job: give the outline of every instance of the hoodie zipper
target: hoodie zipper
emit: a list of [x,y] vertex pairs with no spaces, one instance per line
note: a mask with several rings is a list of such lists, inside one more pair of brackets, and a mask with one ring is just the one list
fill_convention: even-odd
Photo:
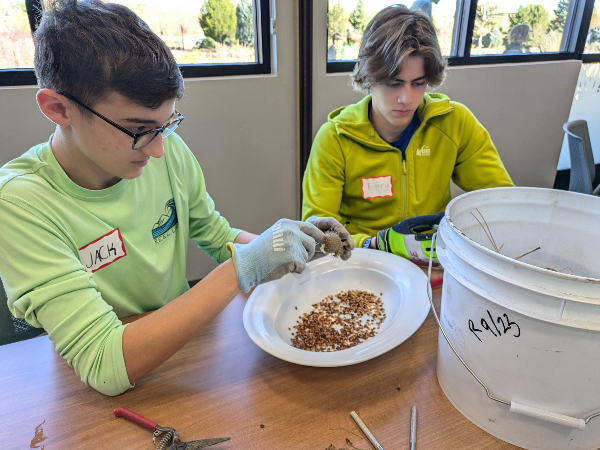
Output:
[[406,154],[406,149],[402,153],[402,172],[401,176],[402,188],[402,203],[401,216],[400,221],[404,221],[406,217],[407,197],[407,185]]
[[[410,143],[410,141],[406,149],[400,153],[402,153],[402,170],[401,177],[402,191],[401,214],[400,221],[406,220],[407,210],[406,212],[408,202],[407,197],[407,186],[406,151]],[[428,120],[434,117],[440,116],[452,111],[451,108],[443,111],[439,112],[428,117],[423,120],[411,139],[411,142],[417,134]]]
[[[406,150],[402,152],[401,182],[402,188],[402,197],[400,210],[401,214],[400,221],[405,220],[407,213],[407,206],[408,202],[407,197],[407,185]],[[335,127],[339,136],[346,135],[350,139],[361,145],[379,150],[388,150],[390,147],[374,146],[370,139],[360,138],[342,127],[338,127],[336,123]],[[446,109],[430,115],[423,120],[413,136],[412,141],[416,135],[423,128],[424,124],[432,118],[444,115],[453,111],[453,107],[447,107]],[[328,121],[334,122],[334,120],[328,117]]]

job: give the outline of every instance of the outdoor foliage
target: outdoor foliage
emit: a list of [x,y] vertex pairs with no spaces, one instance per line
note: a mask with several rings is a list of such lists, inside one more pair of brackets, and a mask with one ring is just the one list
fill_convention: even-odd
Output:
[[252,47],[254,46],[254,30],[252,4],[250,0],[240,0],[236,8],[237,25],[235,37],[241,45]]
[[16,2],[11,2],[10,6],[2,10],[0,16],[0,69],[14,68],[33,67],[33,42],[25,6],[25,2]]
[[328,17],[328,35],[330,39],[335,33],[339,33],[343,36],[345,36],[347,30],[347,26],[348,16],[342,5],[336,4],[329,10]]
[[516,13],[509,18],[511,27],[521,24],[525,24],[529,25],[531,29],[535,29],[537,27],[546,31],[550,24],[548,11],[544,7],[543,5],[536,5],[533,4],[525,6],[519,6]]
[[567,16],[569,3],[568,0],[559,0],[558,6],[554,11],[555,16],[550,23],[551,29],[559,31],[562,33],[564,30],[565,25]]
[[362,34],[368,23],[367,13],[364,5],[363,0],[358,0],[356,8],[350,15],[348,20],[353,27],[355,31]]
[[590,24],[590,29],[588,33],[585,52],[591,52],[596,53],[600,52],[600,18],[595,7],[594,7]]
[[199,21],[202,28],[206,36],[211,38],[220,43],[224,43],[226,38],[235,39],[237,22],[235,6],[231,0],[205,0],[202,6]]
[[201,49],[204,49],[211,50],[216,48],[216,42],[210,37],[205,37],[201,43],[200,46]]
[[181,38],[181,49],[185,51],[185,42],[184,38],[190,29],[194,26],[195,22],[194,18],[186,14],[181,13],[177,15],[177,23],[179,31]]
[[595,7],[594,6],[592,13],[592,15],[590,23],[590,29],[593,28],[600,26],[600,16],[597,11]]
[[498,28],[492,28],[491,31],[482,38],[483,48],[493,48],[500,47],[503,43],[501,32]]
[[480,50],[483,47],[490,47],[489,42],[487,46],[484,43],[484,37],[491,33],[492,29],[497,29],[499,22],[498,16],[499,8],[497,5],[493,5],[484,0],[477,3],[476,15],[474,24],[473,37],[473,41]]

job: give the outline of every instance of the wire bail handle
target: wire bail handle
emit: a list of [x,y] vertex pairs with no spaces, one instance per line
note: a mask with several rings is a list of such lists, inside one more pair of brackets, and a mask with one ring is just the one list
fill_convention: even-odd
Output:
[[[544,409],[505,400],[492,396],[489,389],[481,379],[476,375],[459,354],[456,349],[450,341],[441,323],[433,303],[431,287],[431,273],[433,261],[433,252],[430,252],[427,277],[427,293],[433,314],[439,328],[446,341],[461,363],[484,389],[488,398],[495,401],[506,405],[510,407],[509,411],[549,422],[574,428],[583,431],[587,423],[592,419],[600,415],[600,411],[592,414],[585,419],[582,419],[564,415]],[[432,238],[432,248],[436,248],[435,245],[437,237],[437,229]]]

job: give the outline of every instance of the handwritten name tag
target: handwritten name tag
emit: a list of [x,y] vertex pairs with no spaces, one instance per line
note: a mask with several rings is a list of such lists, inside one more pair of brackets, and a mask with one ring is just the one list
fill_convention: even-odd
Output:
[[381,176],[383,177],[365,178],[361,178],[362,186],[362,194],[364,199],[387,197],[393,197],[393,191],[392,176]]
[[80,258],[85,267],[87,272],[94,272],[108,265],[125,256],[126,252],[123,240],[119,229],[117,228],[84,246],[79,249]]

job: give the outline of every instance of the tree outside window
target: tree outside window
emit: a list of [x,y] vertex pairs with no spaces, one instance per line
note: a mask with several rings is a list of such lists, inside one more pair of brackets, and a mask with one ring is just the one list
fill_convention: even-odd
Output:
[[[401,3],[396,0],[328,0],[328,18],[327,61],[345,59],[354,61],[357,57],[361,39],[367,25],[374,15],[384,8],[391,5]],[[449,56],[452,42],[456,4],[456,0],[438,0],[433,7],[433,21],[443,54]],[[415,0],[410,0],[406,5],[410,8]]]
[[[165,2],[161,0],[109,0],[128,7],[138,14],[171,50],[179,64],[202,64],[257,63],[257,55],[254,47],[255,37],[255,14],[252,0],[200,0],[196,2]],[[0,0],[0,69],[33,68],[34,45],[24,0]]]

